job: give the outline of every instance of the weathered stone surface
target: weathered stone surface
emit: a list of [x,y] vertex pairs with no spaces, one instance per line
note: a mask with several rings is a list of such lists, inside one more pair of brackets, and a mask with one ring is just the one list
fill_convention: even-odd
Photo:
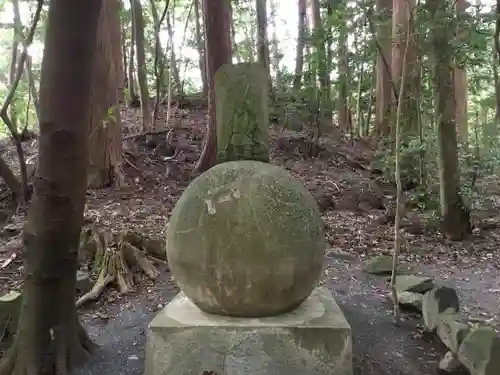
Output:
[[12,291],[0,297],[0,336],[4,329],[8,337],[11,337],[15,332],[17,326],[22,297],[21,294],[15,291]]
[[440,339],[446,346],[449,349],[454,353],[457,353],[460,345],[469,331],[469,326],[461,321],[457,313],[453,311],[445,312],[440,314],[438,323],[437,328],[437,334]]
[[422,306],[422,313],[425,325],[428,331],[435,331],[440,320],[440,314],[446,311],[450,313],[457,313],[459,310],[459,298],[454,288],[448,286],[440,285],[427,292],[424,296]]
[[461,366],[461,364],[454,354],[450,351],[449,350],[441,360],[439,364],[439,370],[448,373],[453,373],[457,371]]
[[392,271],[392,263],[393,261],[391,256],[385,255],[381,255],[368,259],[365,264],[365,271],[371,274],[378,275],[390,275]]
[[340,309],[326,288],[319,287],[315,289],[308,299],[294,311],[279,316],[255,319],[218,316],[204,313],[199,309],[181,293],[160,312],[150,325],[148,330],[145,369],[145,375],[180,375],[208,373],[230,375],[352,375],[352,341],[351,330]]
[[224,65],[218,70],[215,76],[215,87],[217,134],[217,163],[238,160],[256,160],[264,162],[269,162],[269,86],[268,75],[264,67],[257,63],[243,63],[239,64]]
[[458,353],[458,360],[470,371],[471,375],[498,375],[500,372],[500,339],[493,328],[484,326],[480,326],[471,330],[465,338],[460,346]]
[[400,292],[424,293],[430,290],[434,287],[434,283],[432,279],[428,277],[419,276],[413,275],[400,275],[396,277],[396,288],[397,292],[402,293]]
[[[421,312],[422,308],[422,305],[423,295],[419,293],[416,293],[405,291],[401,292],[397,292],[398,298],[398,303],[404,308],[408,308],[416,310],[420,312]],[[391,294],[391,298],[392,300],[392,296]]]
[[194,180],[183,193],[172,213],[167,232],[167,253],[169,265],[176,281],[188,297],[202,310],[211,313],[244,317],[266,316],[291,311],[306,299],[316,285],[321,275],[325,249],[324,226],[315,200],[301,183],[280,167],[255,161],[237,161],[217,165]]

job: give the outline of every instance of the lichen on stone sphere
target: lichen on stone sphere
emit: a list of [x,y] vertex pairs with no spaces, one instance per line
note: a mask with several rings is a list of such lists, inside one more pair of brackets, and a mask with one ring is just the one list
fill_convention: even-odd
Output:
[[325,245],[322,219],[315,200],[301,182],[279,167],[271,164],[254,161],[233,161],[217,165],[196,178],[184,191],[172,213],[167,231],[167,257],[173,276],[186,295],[203,311],[214,314],[243,317],[264,317],[289,312],[300,305],[311,293],[321,276]]

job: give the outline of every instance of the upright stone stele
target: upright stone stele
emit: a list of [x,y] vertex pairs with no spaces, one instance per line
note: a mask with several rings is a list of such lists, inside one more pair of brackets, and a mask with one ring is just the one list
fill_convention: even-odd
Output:
[[257,63],[242,63],[234,65],[223,65],[217,72],[215,76],[215,88],[217,135],[217,163],[239,160],[254,160],[264,162],[269,162],[269,88],[268,75],[264,67]]
[[[286,170],[266,162],[263,150],[259,151],[248,143],[248,148],[224,148],[219,161],[234,158],[238,160],[223,162],[203,173],[188,186],[177,203],[170,218],[166,242],[168,262],[174,278],[182,290],[150,323],[147,335],[145,375],[200,375],[204,374],[233,375],[352,375],[352,331],[328,289],[316,286],[322,274],[325,240],[321,215],[314,199],[301,182],[291,176]],[[223,103],[218,116],[234,119],[241,115],[230,116],[237,108],[238,98],[226,114]],[[245,137],[241,137],[237,143],[234,137],[228,144],[241,145]],[[242,79],[241,90],[250,92],[249,88]],[[255,147],[263,145],[252,138]],[[259,123],[247,122],[256,128]]]

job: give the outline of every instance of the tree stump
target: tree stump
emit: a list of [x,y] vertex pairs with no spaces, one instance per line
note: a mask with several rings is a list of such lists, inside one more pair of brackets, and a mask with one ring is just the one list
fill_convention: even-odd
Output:
[[79,259],[81,263],[91,265],[91,273],[96,277],[96,281],[90,291],[79,298],[76,303],[78,308],[87,302],[98,299],[105,287],[114,281],[121,295],[135,290],[134,272],[141,272],[150,279],[154,279],[160,274],[153,262],[166,263],[166,254],[162,241],[155,240],[136,232],[124,231],[118,234],[100,231],[94,228],[90,228],[82,232],[80,244]]

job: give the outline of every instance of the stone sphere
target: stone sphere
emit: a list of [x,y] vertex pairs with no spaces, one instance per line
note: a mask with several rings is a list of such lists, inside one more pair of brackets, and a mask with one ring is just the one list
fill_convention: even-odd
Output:
[[187,297],[204,312],[221,315],[240,317],[264,317],[289,312],[297,307],[309,296],[321,276],[325,247],[325,239],[322,219],[315,200],[301,182],[279,167],[271,164],[254,161],[232,161],[217,165],[193,180],[181,196],[172,213],[167,230],[167,258],[174,278]]

